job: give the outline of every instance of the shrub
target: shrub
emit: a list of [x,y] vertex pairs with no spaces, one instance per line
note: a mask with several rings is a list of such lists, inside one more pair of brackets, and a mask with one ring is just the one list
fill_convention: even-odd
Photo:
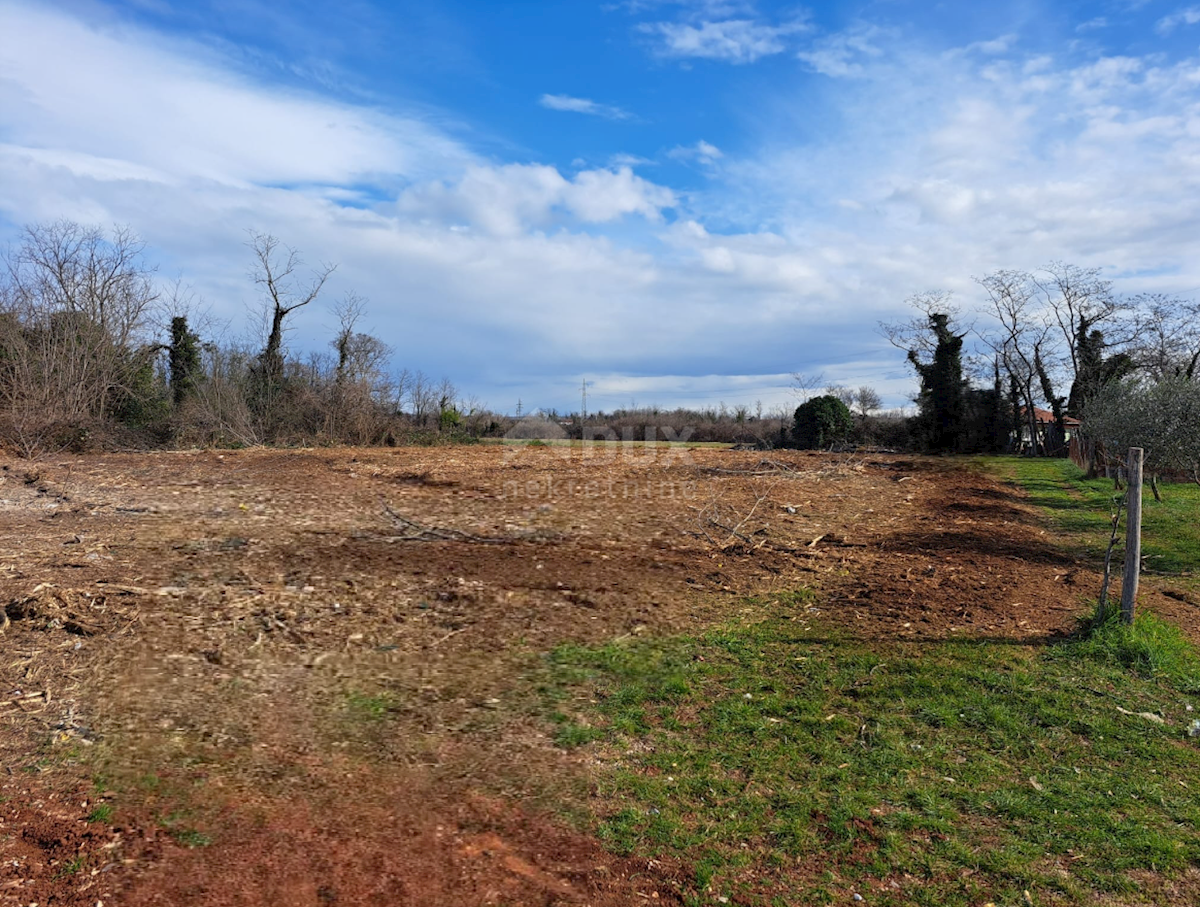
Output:
[[831,395],[824,395],[809,400],[797,408],[794,416],[793,439],[800,448],[823,448],[847,437],[851,432],[854,426],[852,415],[846,405],[836,397]]

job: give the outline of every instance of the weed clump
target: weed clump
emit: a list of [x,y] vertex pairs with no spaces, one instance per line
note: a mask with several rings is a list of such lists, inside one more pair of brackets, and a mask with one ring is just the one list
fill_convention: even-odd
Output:
[[1123,623],[1118,611],[1110,606],[1102,611],[1099,607],[1083,621],[1078,637],[1064,648],[1071,654],[1127,669],[1144,678],[1165,680],[1184,692],[1200,691],[1200,656],[1181,630],[1151,612],[1144,611],[1138,614],[1132,624]]

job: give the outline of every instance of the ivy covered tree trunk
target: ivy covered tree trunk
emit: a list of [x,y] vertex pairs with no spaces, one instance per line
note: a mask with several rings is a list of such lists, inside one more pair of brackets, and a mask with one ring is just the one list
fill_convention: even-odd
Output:
[[169,377],[174,408],[178,409],[195,390],[195,382],[200,370],[199,336],[190,330],[185,316],[175,316],[171,323],[171,338],[168,354]]
[[937,338],[932,363],[922,363],[916,350],[909,350],[908,358],[920,377],[921,387],[918,399],[922,432],[927,446],[932,452],[947,453],[956,451],[959,446],[965,407],[966,383],[963,378],[961,355],[964,335],[957,335],[949,327],[949,315],[940,313],[929,314],[929,326]]
[[1044,396],[1050,405],[1054,421],[1052,437],[1047,436],[1046,452],[1047,456],[1065,456],[1066,433],[1064,404],[1067,398],[1055,395],[1052,383],[1039,350],[1035,350],[1035,367]]

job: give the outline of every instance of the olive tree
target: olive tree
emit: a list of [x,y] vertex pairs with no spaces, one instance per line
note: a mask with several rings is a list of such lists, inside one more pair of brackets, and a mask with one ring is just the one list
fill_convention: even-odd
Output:
[[1153,383],[1131,378],[1110,383],[1086,400],[1082,412],[1082,428],[1088,437],[1103,447],[1111,457],[1121,457],[1131,446],[1144,448],[1146,469],[1152,475],[1152,486],[1158,498],[1156,476],[1164,472],[1185,472],[1200,482],[1200,383],[1181,376],[1172,376]]

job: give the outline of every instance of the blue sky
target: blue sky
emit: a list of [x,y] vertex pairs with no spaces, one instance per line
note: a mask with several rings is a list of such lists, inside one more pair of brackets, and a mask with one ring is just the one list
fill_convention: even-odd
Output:
[[[1177,2],[779,3],[727,0],[268,3],[257,0],[0,2],[0,238],[14,238],[22,224],[64,217],[91,223],[132,225],[147,241],[164,278],[184,277],[233,336],[253,337],[257,302],[248,270],[247,230],[270,231],[316,260],[339,263],[326,302],[352,290],[370,299],[369,327],[396,349],[396,366],[452,378],[462,390],[498,409],[577,406],[579,381],[591,380],[591,405],[741,403],[788,404],[790,372],[824,373],[831,382],[876,385],[891,404],[901,404],[914,383],[901,358],[875,332],[876,321],[903,317],[906,297],[933,288],[953,290],[966,307],[979,295],[972,278],[1002,267],[1033,269],[1053,259],[1102,268],[1121,290],[1196,294],[1200,286],[1200,7]],[[320,349],[334,318],[315,306],[297,314],[290,342],[297,349]]]

